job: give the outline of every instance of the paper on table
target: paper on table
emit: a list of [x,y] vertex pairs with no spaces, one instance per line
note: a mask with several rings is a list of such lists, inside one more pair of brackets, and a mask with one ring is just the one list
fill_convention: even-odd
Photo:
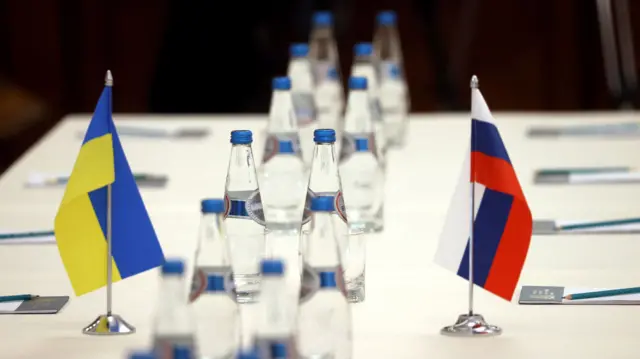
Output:
[[640,172],[604,172],[602,173],[580,173],[570,174],[569,177],[568,183],[580,184],[593,183],[613,183],[636,182],[640,182]]
[[[640,232],[640,223],[629,223],[625,224],[610,225],[597,227],[584,228],[568,229],[563,229],[558,232],[560,233],[565,233],[569,232],[574,233],[599,233],[603,232],[610,233],[635,233]],[[571,225],[584,224],[596,221],[574,220],[555,220],[556,227],[561,227]]]
[[[563,299],[562,304],[632,304],[640,304],[640,294],[623,294],[625,295],[610,296],[606,297],[571,300]],[[564,297],[571,294],[586,293],[600,291],[605,290],[609,290],[612,288],[576,288],[566,287],[564,290]]]
[[[56,243],[54,235],[39,235],[37,236],[28,236],[13,238],[8,238],[4,239],[0,238],[0,245],[7,244],[43,244]],[[0,230],[0,236],[3,234],[8,234],[23,233],[18,231],[14,231]],[[24,233],[27,233],[26,230]]]
[[0,302],[0,312],[13,312],[24,302],[21,300],[17,301],[3,302]]

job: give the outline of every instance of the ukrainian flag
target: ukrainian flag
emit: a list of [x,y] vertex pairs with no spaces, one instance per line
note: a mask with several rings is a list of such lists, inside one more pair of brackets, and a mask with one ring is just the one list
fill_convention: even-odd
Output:
[[112,277],[115,282],[164,264],[164,255],[145,207],[123,150],[112,119],[111,103],[112,91],[110,73],[108,79],[97,105],[69,180],[54,223],[55,235],[59,252],[75,293],[77,297],[107,285],[107,187],[111,184],[111,228],[113,267]]

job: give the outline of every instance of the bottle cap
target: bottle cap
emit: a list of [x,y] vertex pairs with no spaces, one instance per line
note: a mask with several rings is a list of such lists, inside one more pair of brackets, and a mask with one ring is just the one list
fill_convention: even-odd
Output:
[[184,272],[184,263],[182,260],[178,259],[168,259],[170,260],[166,260],[162,267],[162,273],[165,274],[183,274]]
[[274,276],[283,275],[284,273],[284,265],[283,261],[279,260],[270,259],[268,260],[266,259],[261,262],[261,273],[264,275],[276,275]]
[[335,143],[336,139],[336,137],[335,130],[331,129],[316,129],[314,132],[314,142],[317,143]]
[[272,86],[273,90],[290,90],[291,88],[291,81],[289,77],[284,76],[282,77],[275,77],[272,82]]
[[373,53],[373,47],[371,43],[365,42],[361,42],[363,43],[358,43],[354,46],[354,50],[355,56],[371,56]]
[[201,202],[201,212],[204,213],[223,213],[225,209],[225,206],[224,201],[225,200],[216,198],[214,199],[203,199]]
[[276,359],[286,359],[287,357],[287,346],[285,343],[277,342],[272,344],[271,345],[271,358]]
[[291,45],[290,50],[290,55],[297,58],[302,57],[307,57],[309,52],[309,46],[305,43],[296,43]]
[[398,66],[395,64],[391,64],[389,67],[389,73],[392,78],[399,78],[400,76],[400,71],[399,66]]
[[335,67],[331,67],[328,69],[327,76],[328,78],[334,80],[338,80],[338,72],[336,68]]
[[178,345],[177,344],[174,348],[173,353],[173,359],[192,359],[191,350],[188,346]]
[[330,11],[319,11],[314,13],[313,18],[313,22],[315,25],[326,26],[332,25],[333,21],[333,17]]
[[333,288],[337,287],[336,274],[335,272],[321,272],[319,273],[320,283],[320,287],[323,288]]
[[129,359],[156,359],[156,356],[154,352],[140,351],[136,352],[134,352],[130,354],[129,355]]
[[237,354],[236,359],[258,359],[258,355],[256,350],[244,350],[242,351],[241,351]]
[[312,211],[333,212],[335,208],[334,201],[334,196],[317,196],[312,198],[310,208]]
[[378,13],[377,18],[377,22],[379,25],[392,26],[396,24],[396,13],[393,11],[383,11]]
[[366,90],[368,85],[366,77],[353,77],[353,76],[349,78],[349,89],[354,90]]
[[278,144],[278,153],[285,154],[293,154],[295,153],[294,148],[292,141],[279,141]]
[[252,137],[252,132],[249,130],[235,130],[231,132],[231,144],[251,144],[253,140]]
[[211,274],[207,276],[207,291],[210,292],[218,292],[225,291],[225,280],[224,276],[217,274]]

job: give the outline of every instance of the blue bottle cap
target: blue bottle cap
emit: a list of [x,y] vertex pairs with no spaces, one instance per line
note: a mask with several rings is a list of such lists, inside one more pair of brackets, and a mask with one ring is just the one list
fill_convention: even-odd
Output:
[[174,348],[173,353],[173,359],[193,359],[192,356],[191,350],[189,347],[180,345],[176,345]]
[[380,25],[388,26],[392,26],[396,24],[396,13],[393,11],[383,11],[377,14],[377,23]]
[[292,141],[279,141],[278,144],[278,152],[282,154],[293,154],[295,153]]
[[309,52],[309,46],[305,43],[296,43],[291,45],[290,50],[290,55],[297,58],[302,57],[307,57]]
[[373,47],[372,43],[364,42],[360,43],[359,43],[354,46],[354,50],[355,56],[371,56],[373,53]]
[[231,132],[231,144],[251,144],[252,142],[252,132],[249,130],[235,130]]
[[291,81],[289,77],[284,76],[282,77],[275,77],[272,82],[272,86],[273,90],[290,90],[291,88]]
[[335,143],[336,139],[336,137],[335,130],[331,129],[316,129],[314,132],[314,142],[317,143]]
[[129,359],[156,359],[157,357],[154,352],[142,351],[136,351],[138,352],[133,352],[129,354]]
[[328,70],[327,74],[327,78],[334,80],[338,80],[338,72],[336,68],[334,67],[330,67]]
[[217,199],[203,199],[201,202],[201,211],[203,214],[206,213],[223,213],[225,209],[225,206],[224,201],[225,200],[216,198]]
[[276,276],[284,274],[284,265],[283,261],[279,260],[270,259],[266,259],[261,262],[261,273],[264,275],[274,275]]
[[366,90],[368,85],[366,77],[353,77],[353,76],[349,78],[349,89],[354,90]]
[[170,260],[166,260],[162,267],[162,273],[165,274],[183,274],[184,272],[184,261],[180,259],[168,259]]
[[271,358],[276,359],[286,359],[287,357],[287,346],[285,343],[277,342],[272,344],[271,345]]
[[399,66],[395,65],[397,64],[392,64],[390,65],[389,66],[389,73],[392,78],[400,78],[400,71]]
[[334,201],[334,196],[318,196],[312,198],[310,207],[311,211],[328,212],[333,212],[335,208]]
[[313,18],[313,24],[323,26],[328,26],[332,25],[333,21],[333,17],[330,11],[319,11],[314,13]]
[[242,350],[237,354],[236,359],[258,359],[258,354],[256,350]]
[[216,292],[225,291],[225,280],[224,276],[215,274],[212,274],[207,276],[207,291],[210,292]]
[[320,287],[323,288],[333,288],[337,287],[336,274],[335,272],[321,272],[319,273],[320,283]]

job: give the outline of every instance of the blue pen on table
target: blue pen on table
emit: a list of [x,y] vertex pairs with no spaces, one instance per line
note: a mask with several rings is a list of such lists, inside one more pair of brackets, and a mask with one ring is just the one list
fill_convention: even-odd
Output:
[[627,288],[606,290],[590,292],[582,293],[571,294],[563,297],[565,298],[563,299],[572,300],[589,299],[606,297],[622,295],[631,294],[640,294],[640,287],[630,287],[632,288]]
[[9,239],[33,238],[38,237],[43,237],[54,236],[54,231],[32,231],[31,232],[27,232],[5,233],[0,233],[0,240]]
[[603,221],[593,222],[589,222],[559,226],[556,227],[556,230],[560,231],[565,230],[586,229],[591,228],[605,227],[621,225],[629,224],[633,224],[640,223],[640,218],[630,218],[624,219]]
[[30,300],[39,297],[39,295],[23,294],[19,295],[0,296],[0,302],[23,301],[28,300]]

